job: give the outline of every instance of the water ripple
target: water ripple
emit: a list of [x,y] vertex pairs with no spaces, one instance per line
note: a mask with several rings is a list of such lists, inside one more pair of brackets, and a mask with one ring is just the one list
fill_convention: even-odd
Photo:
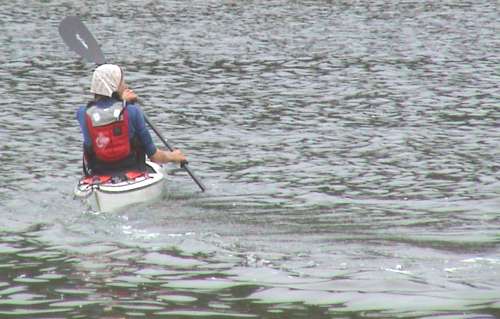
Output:
[[[429,316],[498,317],[498,242],[500,178],[499,91],[498,5],[494,0],[479,3],[424,0],[418,3],[399,1],[190,1],[123,1],[118,5],[85,1],[69,5],[58,0],[29,4],[16,0],[0,4],[0,91],[4,104],[4,120],[0,124],[0,234],[0,317],[110,318],[141,317],[256,317],[263,318],[372,316],[424,318]],[[75,120],[75,109],[91,98],[88,89],[92,67],[66,49],[56,30],[62,16],[79,14],[95,35],[109,60],[124,67],[127,80],[140,96],[144,110],[170,141],[189,155],[191,165],[209,187],[208,193],[199,196],[189,178],[172,166],[168,168],[167,194],[162,201],[129,209],[117,215],[92,214],[70,196],[81,171],[81,136]]]

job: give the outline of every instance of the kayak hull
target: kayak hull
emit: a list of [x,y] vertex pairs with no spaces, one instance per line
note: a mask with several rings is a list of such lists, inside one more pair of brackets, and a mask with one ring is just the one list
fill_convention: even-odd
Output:
[[161,197],[163,193],[165,176],[161,166],[155,163],[147,161],[148,173],[134,178],[116,182],[111,180],[101,183],[85,183],[83,178],[74,189],[74,197],[84,200],[90,205],[91,209],[101,212],[116,212],[128,206],[141,203],[153,201]]

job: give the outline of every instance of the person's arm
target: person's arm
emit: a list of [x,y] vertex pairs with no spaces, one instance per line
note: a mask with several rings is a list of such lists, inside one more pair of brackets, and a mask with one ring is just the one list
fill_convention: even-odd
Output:
[[179,150],[175,150],[172,152],[157,149],[147,128],[142,110],[136,106],[137,112],[134,117],[134,125],[136,133],[140,140],[149,159],[157,163],[165,163],[174,162],[179,163],[187,161],[186,156]]
[[153,155],[149,157],[153,162],[159,163],[163,163],[174,162],[179,163],[187,161],[187,160],[184,154],[179,150],[174,150],[173,152],[161,150],[158,149]]
[[87,107],[83,106],[78,109],[78,110],[76,114],[76,117],[79,123],[83,138],[83,144],[86,146],[90,147],[91,145],[91,141],[89,132],[86,123],[86,108]]

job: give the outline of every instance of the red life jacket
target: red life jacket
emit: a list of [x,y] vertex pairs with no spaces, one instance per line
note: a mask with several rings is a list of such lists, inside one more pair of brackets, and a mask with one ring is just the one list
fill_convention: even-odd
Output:
[[107,108],[99,108],[95,105],[91,105],[87,108],[86,115],[86,120],[87,126],[91,139],[93,152],[98,160],[109,163],[126,159],[131,154],[132,149],[129,137],[128,120],[128,113],[127,108],[120,103],[116,103]]

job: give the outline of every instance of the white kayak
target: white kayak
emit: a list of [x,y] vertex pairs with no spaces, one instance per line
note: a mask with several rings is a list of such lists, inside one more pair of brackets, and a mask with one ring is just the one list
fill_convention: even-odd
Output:
[[105,176],[83,177],[75,188],[74,193],[76,198],[84,199],[95,210],[101,212],[115,212],[128,206],[135,204],[152,201],[161,197],[164,187],[164,182],[165,176],[161,166],[149,161],[145,161],[148,168],[148,172],[139,172],[133,171],[124,173],[122,178],[113,178],[110,176]]

